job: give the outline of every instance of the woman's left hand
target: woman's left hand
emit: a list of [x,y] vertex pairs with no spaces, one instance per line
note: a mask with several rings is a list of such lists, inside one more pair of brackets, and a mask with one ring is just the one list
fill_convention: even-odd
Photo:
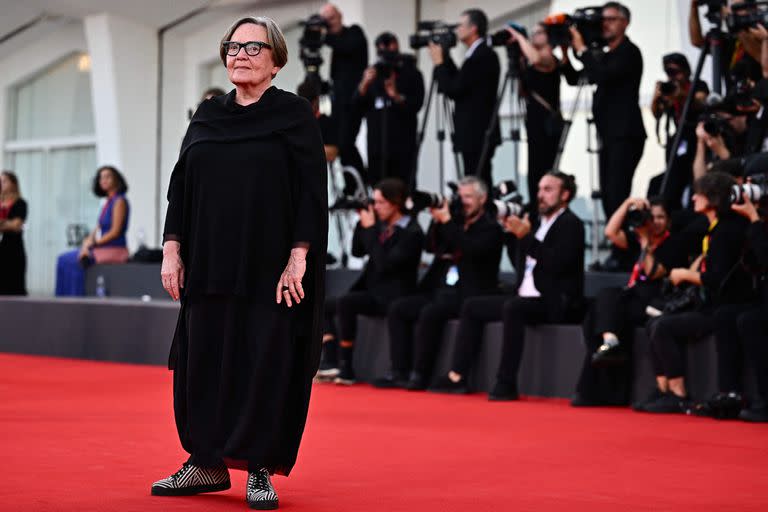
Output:
[[308,248],[297,247],[292,249],[288,262],[277,284],[276,293],[276,301],[278,305],[284,299],[288,308],[292,307],[294,300],[298,305],[305,296],[301,282],[306,270],[306,256]]

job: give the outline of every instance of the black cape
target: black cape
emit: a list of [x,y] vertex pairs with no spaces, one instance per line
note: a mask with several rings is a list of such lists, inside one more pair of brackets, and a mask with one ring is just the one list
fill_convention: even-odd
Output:
[[[244,107],[235,103],[235,91],[204,101],[192,118],[170,181],[164,240],[179,240],[186,274],[181,309],[169,359],[169,368],[177,370],[180,350],[187,341],[185,310],[190,299],[203,296],[224,295],[270,304],[275,303],[275,287],[293,246],[308,242],[307,269],[303,282],[306,297],[293,316],[293,374],[290,389],[276,391],[283,393],[286,401],[279,461],[269,470],[287,475],[293,466],[306,419],[312,380],[318,366],[321,343],[328,214],[325,156],[320,132],[309,103],[293,94],[271,86],[257,103]],[[232,152],[238,152],[240,160],[233,160]],[[237,168],[232,170],[230,162],[237,162]],[[180,427],[180,436],[184,445],[184,435]]]

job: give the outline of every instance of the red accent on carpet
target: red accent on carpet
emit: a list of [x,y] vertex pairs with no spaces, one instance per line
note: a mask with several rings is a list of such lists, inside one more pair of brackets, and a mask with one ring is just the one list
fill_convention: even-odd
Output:
[[[317,384],[313,397],[307,431],[293,476],[274,478],[283,510],[306,511],[551,511],[767,510],[768,506],[768,426],[681,416],[651,416],[620,409],[573,409],[563,400],[525,400],[514,403],[489,403],[483,395],[455,396],[376,390],[364,385],[347,388]],[[171,373],[161,368],[0,354],[0,511],[244,511],[244,472],[232,472],[233,488],[223,493],[183,498],[151,497],[150,483],[175,471],[185,457],[176,437],[171,405]]]

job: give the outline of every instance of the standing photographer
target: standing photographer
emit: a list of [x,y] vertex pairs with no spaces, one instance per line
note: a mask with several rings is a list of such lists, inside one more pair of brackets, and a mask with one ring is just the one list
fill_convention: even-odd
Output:
[[[337,119],[340,132],[340,157],[343,165],[353,167],[362,175],[366,175],[362,159],[355,145],[361,122],[361,117],[354,107],[355,92],[368,63],[368,45],[363,29],[359,25],[343,26],[342,21],[342,14],[336,6],[329,3],[321,7],[320,14],[328,26],[324,41],[332,50],[330,73],[333,89],[332,116]],[[367,180],[369,184],[376,183]]]
[[497,54],[488,45],[486,40],[488,24],[487,15],[480,9],[467,9],[462,14],[456,32],[457,37],[467,48],[463,65],[459,70],[444,47],[430,42],[429,50],[434,66],[434,77],[438,83],[440,91],[453,100],[455,109],[454,116],[455,136],[454,149],[462,153],[465,175],[478,175],[490,189],[492,185],[492,174],[491,163],[495,149],[501,142],[500,130],[498,123],[493,127],[490,150],[482,169],[478,169],[485,134],[493,117],[500,74],[500,64]]
[[[686,57],[678,52],[663,56],[663,69],[668,78],[667,82],[657,82],[651,105],[651,109],[657,121],[656,130],[659,138],[659,127],[662,117],[666,115],[666,161],[669,161],[672,143],[677,134],[669,133],[670,124],[674,124],[676,132],[682,132],[681,139],[673,162],[664,192],[665,199],[672,210],[678,210],[682,205],[683,191],[693,182],[692,167],[697,144],[696,128],[697,120],[704,110],[709,88],[702,80],[692,83],[690,66]],[[681,119],[683,107],[687,96],[693,89],[693,98],[685,119]]]
[[371,182],[377,182],[385,177],[396,177],[401,179],[412,191],[415,187],[415,165],[417,133],[417,115],[423,103],[424,97],[424,82],[421,73],[415,66],[415,60],[410,56],[400,54],[398,41],[395,35],[390,32],[384,32],[378,36],[375,43],[378,57],[377,63],[365,70],[355,97],[357,108],[366,115],[367,127],[368,159],[368,175]]
[[639,90],[643,66],[642,56],[638,47],[629,40],[625,33],[630,20],[630,10],[619,2],[608,2],[602,8],[602,35],[609,49],[607,53],[596,55],[594,49],[589,49],[582,35],[575,27],[571,27],[573,49],[584,66],[584,70],[591,83],[595,83],[597,87],[593,101],[593,113],[600,144],[599,169],[602,203],[606,218],[610,218],[613,213],[630,194],[634,173],[643,153],[646,135],[639,106]]
[[508,45],[518,44],[525,62],[522,79],[526,110],[525,121],[528,151],[528,165],[527,180],[529,201],[536,197],[539,181],[544,174],[552,169],[563,127],[563,121],[560,109],[560,85],[561,75],[565,76],[568,83],[575,86],[578,81],[578,72],[569,64],[567,50],[563,47],[563,60],[559,61],[555,56],[543,23],[537,23],[531,35],[530,41],[514,28],[506,28],[511,35]]

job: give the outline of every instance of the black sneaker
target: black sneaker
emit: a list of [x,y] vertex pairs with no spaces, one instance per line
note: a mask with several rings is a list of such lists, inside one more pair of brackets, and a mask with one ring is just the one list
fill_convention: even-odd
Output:
[[321,381],[331,381],[338,376],[340,372],[337,355],[337,347],[334,341],[331,341],[323,343],[319,368],[316,374],[316,380]]
[[462,378],[459,382],[454,382],[447,376],[443,376],[436,381],[434,385],[429,388],[430,393],[431,392],[453,394],[469,394],[469,389],[466,383],[466,379]]
[[623,347],[619,344],[612,345],[602,344],[592,356],[591,361],[592,366],[597,368],[620,365],[627,362],[628,358],[627,354]]
[[751,408],[746,408],[741,410],[738,417],[741,420],[749,422],[764,423],[768,422],[768,407],[753,407]]
[[692,415],[710,417],[717,419],[737,419],[744,406],[745,402],[741,394],[737,392],[719,392],[710,399],[703,402],[699,402],[692,404],[690,412]]
[[343,360],[341,363],[338,375],[334,380],[334,383],[342,385],[352,385],[356,383],[356,379],[354,371],[352,365],[352,361],[347,360]]
[[688,413],[691,405],[687,397],[681,397],[671,392],[667,392],[655,401],[648,404],[647,403],[644,409],[645,412],[661,414],[684,414]]
[[406,372],[390,371],[383,377],[377,379],[373,382],[373,386],[379,388],[405,388],[408,383],[408,378]]
[[270,475],[266,469],[262,469],[253,473],[249,472],[246,488],[246,501],[251,509],[264,510],[273,510],[278,508],[278,496],[271,482]]
[[223,464],[213,468],[202,468],[185,462],[180,469],[172,475],[156,482],[152,485],[151,494],[157,496],[187,496],[203,493],[223,491],[229,489],[231,485],[227,467]]
[[498,380],[493,389],[489,394],[489,401],[514,401],[519,399],[519,395],[517,390],[517,386],[514,384]]
[[646,407],[650,404],[655,402],[661,398],[665,394],[656,387],[653,392],[647,397],[643,400],[638,401],[632,403],[631,408],[638,412],[646,412]]
[[427,389],[427,381],[425,377],[418,372],[412,371],[407,382],[406,389],[410,391],[423,391]]

